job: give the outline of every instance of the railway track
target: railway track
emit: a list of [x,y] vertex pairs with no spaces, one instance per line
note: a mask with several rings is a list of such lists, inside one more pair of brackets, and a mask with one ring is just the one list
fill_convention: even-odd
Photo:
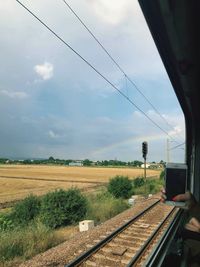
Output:
[[72,267],[76,266],[87,267],[113,267],[113,266],[117,267],[144,266],[144,263],[151,252],[159,240],[178,211],[178,208],[167,206],[158,201],[127,222],[122,226],[113,232],[93,246],[87,251],[80,255],[71,262],[64,266],[67,267]]

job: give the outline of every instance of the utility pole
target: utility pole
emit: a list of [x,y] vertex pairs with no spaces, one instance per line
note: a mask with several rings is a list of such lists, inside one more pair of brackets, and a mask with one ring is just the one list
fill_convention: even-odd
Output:
[[142,144],[142,150],[144,161],[144,173],[145,187],[145,196],[147,196],[147,188],[146,173],[146,158],[148,151],[148,144],[145,140]]

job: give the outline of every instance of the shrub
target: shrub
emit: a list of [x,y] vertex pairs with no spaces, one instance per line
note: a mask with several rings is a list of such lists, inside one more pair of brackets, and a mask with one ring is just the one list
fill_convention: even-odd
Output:
[[78,189],[70,189],[66,191],[64,190],[57,190],[53,192],[47,194],[43,197],[41,205],[41,219],[44,224],[52,228],[56,228],[60,226],[67,225],[69,225],[80,220],[85,216],[87,209],[87,203],[85,198],[80,192]]
[[95,223],[101,223],[115,216],[130,207],[129,206],[127,202],[127,201],[121,199],[117,199],[113,197],[110,193],[106,192],[102,192],[98,194],[93,196],[91,194],[88,198],[88,209],[86,217],[95,221]]
[[115,176],[114,178],[110,179],[108,186],[108,190],[114,197],[119,198],[127,198],[131,196],[132,190],[132,184],[128,177],[120,176]]
[[137,188],[143,186],[145,183],[145,181],[143,177],[138,177],[133,180],[133,184],[134,188]]
[[1,213],[0,216],[0,231],[2,231],[9,230],[14,228],[14,223],[10,214],[8,213]]
[[30,195],[18,203],[13,207],[13,212],[12,210],[11,218],[15,223],[22,224],[26,224],[32,220],[39,214],[40,208],[40,199],[36,196]]

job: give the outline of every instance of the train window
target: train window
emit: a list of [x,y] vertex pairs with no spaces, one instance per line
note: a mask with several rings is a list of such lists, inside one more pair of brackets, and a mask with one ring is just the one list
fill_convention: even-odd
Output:
[[[0,51],[2,67],[0,71],[0,124],[0,260],[3,265],[44,266],[147,266],[185,266],[198,263],[199,258],[199,227],[200,174],[199,79],[199,1],[146,0],[132,1],[101,0],[93,1],[47,1],[6,0],[0,3],[0,28],[1,34]],[[186,192],[190,209],[186,210],[174,205],[166,205],[160,201],[160,190],[164,183],[165,165],[177,161],[183,168],[167,168],[166,177],[176,177],[176,179],[167,179],[166,194],[170,201],[176,194],[185,196],[185,188],[191,192]]]

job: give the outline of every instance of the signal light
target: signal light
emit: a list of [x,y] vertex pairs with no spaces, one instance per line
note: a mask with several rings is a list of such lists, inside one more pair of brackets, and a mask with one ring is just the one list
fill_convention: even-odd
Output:
[[143,142],[142,145],[142,149],[143,157],[146,161],[146,156],[148,152],[148,143],[147,142]]

